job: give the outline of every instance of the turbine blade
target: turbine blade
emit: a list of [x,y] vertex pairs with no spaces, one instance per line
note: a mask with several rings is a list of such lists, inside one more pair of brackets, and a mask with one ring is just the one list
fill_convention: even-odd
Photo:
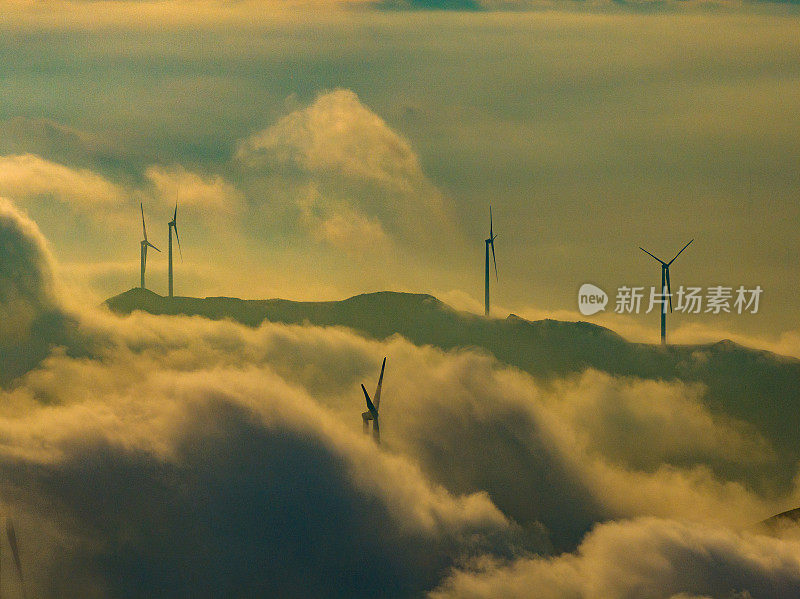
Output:
[[668,267],[664,270],[666,270],[666,280],[667,292],[669,295],[669,304],[670,312],[673,312],[672,299],[670,280],[669,269]]
[[176,203],[174,211],[173,220],[173,222],[176,222],[177,212],[177,197],[176,199]]
[[494,267],[496,274],[496,280],[499,281],[499,277],[498,276],[496,263],[495,252],[494,244],[493,239],[490,243],[492,251],[492,255],[494,266]]
[[492,213],[491,204],[490,207],[490,238],[494,237],[493,236],[492,232],[493,228],[492,217]]
[[146,245],[153,248],[155,250],[159,252],[162,252],[158,248],[148,241]]
[[680,254],[693,242],[693,239],[692,239],[678,252],[672,260],[671,259],[667,265],[667,266],[671,265]]
[[374,404],[377,410],[379,408],[382,388],[382,384],[386,362],[386,358],[384,358],[383,361],[380,375],[375,394]]
[[654,255],[640,246],[639,245],[639,249],[646,253],[655,259],[663,265],[666,265],[666,263],[665,263]]
[[377,410],[371,400],[366,389],[362,383],[361,387],[365,396],[368,409],[374,418],[377,413]]
[[182,261],[182,252],[179,238],[178,233],[177,225],[175,224],[174,226],[175,234],[179,251],[180,256]]
[[146,230],[145,221],[143,213],[143,206],[141,202],[140,205],[141,213],[142,217],[143,233],[144,240],[147,241]]
[[20,557],[16,534],[14,528],[13,523],[9,517],[6,522],[6,530],[9,543],[12,552],[13,558],[19,579],[23,597],[25,597],[24,582],[23,574]]

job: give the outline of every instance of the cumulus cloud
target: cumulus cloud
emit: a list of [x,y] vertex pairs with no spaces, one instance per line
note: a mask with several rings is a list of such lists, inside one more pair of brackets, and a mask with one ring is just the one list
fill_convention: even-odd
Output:
[[5,383],[26,370],[46,356],[53,344],[63,342],[67,331],[69,318],[65,315],[56,296],[51,255],[44,239],[37,226],[5,199],[0,198],[0,303],[0,347],[3,357],[0,361],[0,384]]
[[[248,236],[265,237],[263,222],[270,228],[270,241],[278,234],[309,248],[309,239],[349,257],[374,266],[401,255],[386,273],[402,264],[409,270],[434,246],[442,257],[457,250],[459,239],[440,190],[427,178],[409,142],[358,99],[354,92],[342,89],[320,95],[312,104],[292,111],[268,128],[240,142],[235,160],[198,170],[176,163],[118,169],[118,159],[108,161],[98,141],[84,132],[48,120],[13,119],[5,123],[16,148],[43,149],[66,160],[63,164],[31,153],[0,156],[0,192],[40,212],[51,201],[63,203],[71,219],[70,226],[93,227],[90,237],[107,245],[114,231],[135,232],[137,204],[143,201],[149,222],[155,204],[172,206],[176,199],[191,212],[190,219],[183,222],[190,239],[192,233],[202,232],[206,238],[202,250],[208,256],[221,256],[225,248],[247,246]],[[52,233],[65,237],[64,218],[42,223]],[[104,263],[122,263],[123,257],[106,254]],[[109,162],[117,165],[112,179],[104,173]],[[243,231],[233,237],[239,243],[232,246],[232,230]],[[90,168],[69,166],[74,163],[90,164]],[[443,237],[451,242],[442,247]]]
[[232,185],[216,174],[210,174],[206,175],[190,171],[179,165],[164,167],[156,165],[152,165],[145,170],[145,176],[154,186],[156,195],[162,199],[165,204],[172,205],[178,200],[181,205],[202,209],[215,210],[214,214],[219,214],[219,210],[226,211],[234,211],[238,208],[242,200],[240,192]]
[[271,127],[250,137],[241,144],[238,153],[240,159],[251,162],[270,158],[314,172],[339,172],[351,177],[374,181],[403,190],[411,189],[423,176],[418,160],[407,141],[391,129],[385,121],[361,103],[352,90],[340,89],[319,96],[311,105],[288,114]]
[[[448,567],[485,553],[510,558],[521,547],[532,547],[527,536],[493,505],[486,493],[455,495],[426,477],[412,459],[380,451],[370,439],[356,433],[287,374],[298,371],[297,354],[270,353],[288,345],[302,346],[306,336],[302,327],[283,335],[284,328],[254,331],[234,324],[181,318],[173,321],[140,315],[128,321],[90,313],[69,327],[81,328],[77,352],[53,345],[53,337],[65,325],[45,243],[34,224],[5,201],[0,207],[0,240],[5,257],[0,285],[4,377],[15,383],[0,392],[0,496],[7,512],[13,511],[26,554],[34,594],[57,597],[264,595],[407,596],[434,586]],[[351,333],[313,330],[309,339],[335,356],[338,336],[358,345]]]
[[772,496],[761,497],[753,490],[777,462],[769,441],[743,422],[708,410],[698,386],[620,378],[590,371],[579,377],[543,384],[521,372],[503,367],[487,356],[470,351],[450,352],[415,346],[397,337],[384,347],[343,331],[302,327],[220,328],[222,323],[208,323],[185,334],[178,323],[157,337],[159,343],[172,343],[184,369],[196,364],[180,348],[193,342],[197,359],[234,364],[244,362],[267,363],[284,377],[309,390],[317,401],[340,413],[358,430],[361,422],[349,412],[353,389],[369,375],[368,363],[376,374],[381,354],[391,356],[382,409],[387,426],[384,435],[386,445],[417,460],[429,476],[461,494],[486,490],[505,513],[524,524],[544,523],[557,547],[571,546],[596,521],[614,517],[649,514],[733,523],[766,517],[777,506]]
[[[651,470],[665,464],[706,463],[748,464],[758,467],[772,458],[767,441],[746,424],[710,412],[704,404],[702,386],[613,377],[601,372],[588,371],[576,380],[558,381],[547,406],[576,432],[575,441],[585,448],[588,453],[598,455],[636,469]],[[649,440],[646,453],[630,451],[643,439]]]
[[46,196],[67,204],[77,210],[89,211],[123,202],[129,197],[125,189],[89,169],[76,169],[56,163],[32,154],[0,156],[0,193],[17,200]]
[[75,168],[30,154],[0,156],[0,192],[18,202],[42,199],[62,202],[73,212],[92,215],[106,224],[110,216],[117,225],[130,222],[122,213],[131,209],[140,201],[147,200],[148,204],[155,200],[172,207],[177,197],[186,207],[209,211],[217,218],[222,214],[237,211],[242,201],[242,194],[219,174],[203,174],[191,171],[180,165],[165,166],[151,165],[144,170],[143,177],[150,185],[118,184],[91,168]]
[[[268,366],[216,365],[212,355],[225,356],[224,349],[202,342],[206,350],[187,352],[181,341],[152,345],[132,327],[129,334],[140,341],[126,350],[115,341],[96,359],[86,361],[54,354],[43,367],[28,374],[24,383],[2,397],[0,468],[9,482],[2,493],[27,524],[20,532],[42,543],[36,550],[49,557],[37,563],[36,582],[44,596],[93,596],[126,594],[172,597],[180,594],[252,596],[265,593],[283,596],[407,596],[433,586],[449,566],[485,553],[508,558],[528,543],[520,530],[495,508],[485,493],[456,496],[429,481],[409,458],[379,451],[369,438],[355,433],[298,386],[288,383]],[[183,322],[181,328],[191,335],[205,331],[219,341],[242,330],[208,330],[206,323]],[[69,539],[66,550],[52,546],[60,536]],[[151,334],[160,334],[156,319],[147,319]]]
[[[434,350],[406,350],[397,343],[390,348],[395,360],[384,387],[384,397],[401,396],[395,403],[385,398],[384,419],[396,422],[385,436],[407,454],[415,456],[432,477],[458,492],[486,489],[498,506],[520,523],[544,523],[556,548],[570,548],[596,521],[647,514],[736,524],[765,517],[777,507],[775,502],[754,492],[765,465],[775,466],[770,444],[742,423],[711,414],[691,387],[618,379],[590,371],[577,379],[543,385],[518,371],[497,367],[491,359],[470,352],[442,354]],[[394,376],[403,382],[394,388]]]
[[[0,305],[9,312],[6,317],[0,320],[3,324],[2,337],[6,338],[19,339],[22,335],[18,333],[26,328],[9,327],[10,314],[16,311],[25,312],[31,311],[37,312],[51,308],[54,303],[52,265],[52,259],[43,236],[34,222],[30,220],[5,199],[0,199],[0,216],[2,224],[2,247],[3,251],[2,274],[2,298]],[[29,310],[19,306],[21,302],[30,305]],[[13,333],[16,328],[18,334]]]
[[800,593],[800,546],[797,539],[780,539],[692,523],[645,518],[599,525],[582,543],[577,552],[550,559],[528,559],[497,567],[489,565],[481,572],[460,571],[455,573],[441,589],[430,594],[431,599],[497,597],[529,597],[532,589],[542,598],[608,599],[712,597],[721,598],[768,597],[792,597]]
[[[473,351],[450,352],[418,347],[399,337],[380,344],[343,329],[265,324],[256,329],[196,318],[137,315],[122,319],[99,314],[83,316],[82,330],[93,341],[90,358],[72,358],[56,353],[0,398],[0,468],[9,482],[5,492],[27,524],[23,529],[51,556],[55,538],[68,537],[71,554],[43,562],[41,578],[66,581],[65,571],[81,573],[75,590],[58,585],[56,596],[77,596],[88,587],[157,595],[151,581],[159,579],[165,597],[187,587],[197,593],[249,594],[255,589],[294,597],[310,591],[330,596],[384,593],[404,597],[437,585],[447,569],[488,559],[502,561],[549,551],[548,539],[561,549],[576,545],[595,522],[639,514],[657,514],[695,522],[681,525],[705,538],[707,531],[732,532],[771,512],[773,503],[701,465],[727,461],[749,446],[736,426],[703,413],[694,391],[676,386],[614,379],[594,372],[552,387]],[[373,386],[382,354],[389,356],[382,403],[383,451],[361,433],[359,381]],[[603,426],[622,432],[649,436],[650,443],[609,447],[609,439],[587,442]],[[610,404],[613,416],[576,417],[583,409],[600,409],[598,396]],[[271,556],[259,571],[241,564]],[[192,581],[170,577],[180,564]],[[220,547],[222,564],[209,557],[208,548]],[[290,584],[311,568],[314,573],[295,588]],[[657,558],[659,552],[645,544],[639,553]],[[650,452],[659,469],[636,455]],[[684,422],[662,426],[655,426],[666,418]],[[718,443],[693,439],[708,434]],[[372,572],[368,581],[352,573]]]
[[[279,173],[283,180],[300,187],[297,203],[306,223],[315,235],[336,245],[358,244],[362,233],[371,234],[380,243],[388,237],[414,243],[410,247],[430,245],[434,224],[441,230],[452,232],[452,223],[441,192],[427,179],[409,142],[360,101],[352,90],[340,89],[319,95],[310,105],[291,112],[266,129],[254,134],[239,144],[236,158],[245,168]],[[313,190],[313,199],[309,200],[308,189]]]
[[314,237],[351,254],[374,252],[382,253],[391,245],[391,241],[380,222],[376,218],[367,216],[355,208],[344,203],[333,205],[324,201],[315,185],[309,185],[306,196],[297,201],[303,221]]

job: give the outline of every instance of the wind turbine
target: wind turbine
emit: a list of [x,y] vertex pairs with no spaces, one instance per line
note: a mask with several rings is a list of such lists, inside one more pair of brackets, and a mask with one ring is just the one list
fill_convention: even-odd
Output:
[[363,429],[365,434],[369,434],[369,421],[373,420],[373,436],[376,442],[380,445],[379,411],[380,399],[383,379],[386,361],[386,357],[384,357],[378,382],[375,394],[375,399],[373,403],[366,389],[362,383],[361,386],[366,399],[366,403],[368,410],[362,413]]
[[169,261],[168,272],[168,297],[173,298],[173,262],[172,239],[172,231],[174,229],[179,251],[182,259],[182,251],[181,251],[176,219],[177,219],[177,197],[172,221],[168,222],[169,234],[168,257]]
[[140,207],[142,216],[143,234],[143,239],[141,242],[141,282],[140,287],[145,290],[145,273],[148,247],[151,247],[157,251],[160,252],[158,248],[149,242],[147,238],[146,231],[145,221],[143,213],[143,207],[140,202]]
[[492,258],[496,275],[496,280],[500,281],[497,274],[497,269],[495,255],[494,241],[498,235],[493,235],[492,220],[492,216],[491,205],[490,208],[490,234],[489,238],[485,240],[485,313],[488,317],[490,306],[490,296],[489,292],[490,286],[489,250],[490,245],[491,246]]
[[[672,298],[670,283],[669,267],[675,260],[693,241],[693,238],[678,252],[672,260],[665,262],[658,258],[650,252],[639,246],[641,250],[649,255],[661,264],[661,270],[662,274],[661,281],[662,294],[667,294],[669,298],[669,309],[672,313]],[[661,312],[661,341],[662,345],[666,345],[666,303],[663,302]]]

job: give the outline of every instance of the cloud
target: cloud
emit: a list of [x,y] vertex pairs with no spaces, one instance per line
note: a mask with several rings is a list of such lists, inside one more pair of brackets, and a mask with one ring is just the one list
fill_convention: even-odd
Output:
[[13,155],[33,154],[37,156],[46,156],[49,160],[63,164],[78,165],[86,167],[118,151],[107,139],[47,118],[30,118],[18,116],[0,122],[0,154]]
[[298,205],[301,211],[302,220],[316,239],[327,243],[352,255],[367,253],[383,253],[390,247],[391,241],[379,221],[362,213],[358,209],[344,203],[337,205],[326,204],[314,185],[309,185],[306,197],[298,200]]
[[536,595],[545,599],[632,599],[637,597],[670,598],[693,596],[725,598],[764,597],[791,597],[800,593],[800,545],[797,539],[780,539],[692,523],[646,518],[600,525],[585,538],[577,552],[550,559],[525,559],[500,567],[489,566],[482,572],[459,571],[441,589],[430,594],[431,599],[497,597],[529,597],[532,589],[536,589]]
[[[2,226],[2,250],[3,254],[0,303],[4,311],[0,338],[15,341],[28,337],[30,326],[30,321],[42,311],[50,310],[54,306],[52,268],[52,261],[44,239],[37,226],[18,211],[6,199],[0,199],[0,222]],[[15,313],[20,315],[14,318]]]
[[292,112],[267,129],[255,134],[241,143],[237,154],[240,159],[252,163],[266,158],[293,165],[312,172],[337,173],[360,180],[374,181],[400,190],[409,190],[423,178],[418,160],[408,141],[397,134],[377,115],[362,104],[352,90],[340,89],[319,96],[310,106]]
[[5,199],[0,198],[0,253],[4,257],[0,263],[0,349],[4,357],[0,362],[0,385],[5,383],[29,369],[46,356],[54,344],[63,343],[69,327],[69,319],[63,311],[56,296],[52,259],[43,236],[36,225]]
[[[629,514],[654,512],[695,518],[697,530],[713,530],[703,522],[748,523],[771,506],[709,470],[699,477],[692,464],[725,462],[749,447],[738,428],[702,412],[693,389],[614,379],[595,373],[551,387],[474,351],[448,352],[418,347],[399,337],[380,344],[343,329],[265,324],[256,329],[193,317],[156,317],[139,313],[124,319],[88,312],[79,323],[86,343],[82,358],[55,352],[0,396],[0,491],[17,518],[21,537],[38,557],[32,578],[38,596],[197,595],[237,595],[411,596],[438,586],[448,570],[479,561],[504,562],[548,551],[547,534],[558,546],[580,538],[595,522]],[[359,382],[373,385],[382,355],[389,355],[382,405],[384,444],[380,450],[361,432]],[[639,443],[608,447],[620,422],[633,423],[616,431],[648,436],[664,471],[635,456],[649,451]],[[580,412],[613,405],[613,418],[581,419]],[[608,425],[610,439],[592,440],[594,433]]]
[[[0,422],[0,468],[6,482],[2,491],[23,524],[17,528],[40,558],[33,570],[38,596],[116,596],[123,594],[172,597],[176,594],[246,596],[267,594],[285,596],[410,596],[434,585],[446,570],[462,560],[486,553],[508,558],[527,542],[519,529],[495,508],[485,493],[455,496],[427,480],[410,459],[377,450],[370,438],[353,431],[299,387],[284,380],[268,366],[216,365],[208,338],[199,352],[185,350],[169,342],[151,346],[127,323],[119,323],[140,339],[139,347],[108,346],[100,359],[86,360],[54,355],[12,392],[0,396],[4,414]],[[222,341],[220,334],[243,332],[183,318],[182,328],[190,335],[205,332]],[[158,319],[139,320],[159,335]]]
[[237,162],[250,174],[264,173],[280,176],[283,183],[296,187],[296,203],[306,224],[315,236],[338,246],[363,243],[361,234],[381,246],[389,239],[403,242],[412,251],[435,244],[435,228],[457,238],[441,192],[427,179],[409,142],[360,101],[352,90],[338,89],[320,95],[308,106],[294,110],[269,127],[240,142],[236,155]]
[[[665,464],[677,465],[691,463],[743,465],[748,464],[757,468],[774,457],[766,440],[754,429],[741,422],[710,412],[703,402],[704,386],[697,384],[671,383],[612,377],[604,373],[587,371],[578,380],[558,381],[548,406],[576,432],[574,441],[582,446],[588,454],[601,455],[606,459],[639,470],[653,470]],[[630,452],[642,439],[649,439],[647,452]]]
[[[764,437],[749,425],[718,410],[709,410],[702,386],[612,377],[599,371],[544,383],[472,351],[443,352],[437,349],[416,347],[399,338],[384,344],[369,342],[347,332],[312,328],[263,326],[244,335],[238,328],[214,328],[218,323],[184,334],[178,322],[156,340],[170,339],[184,369],[193,365],[179,348],[191,343],[201,360],[220,360],[226,363],[269,363],[280,375],[309,390],[316,400],[349,418],[357,431],[360,421],[345,414],[359,383],[366,381],[358,375],[371,360],[379,360],[371,367],[378,372],[380,355],[390,355],[382,409],[388,425],[384,433],[385,444],[419,462],[429,476],[461,494],[485,489],[502,510],[521,524],[544,523],[558,547],[573,544],[596,521],[611,517],[653,514],[729,523],[766,517],[777,506],[773,489],[762,497],[753,490],[763,486],[765,478],[774,482],[780,467],[770,437]],[[645,450],[639,445],[642,438],[650,439]],[[785,484],[791,486],[791,471],[787,471]],[[444,450],[458,446],[457,454]],[[136,331],[149,330],[138,323]]]
[[517,371],[496,366],[491,359],[468,352],[440,353],[436,350],[408,349],[396,342],[385,351],[394,357],[384,387],[383,418],[394,423],[385,434],[387,441],[418,460],[428,474],[456,492],[485,489],[504,512],[520,523],[542,522],[556,548],[570,548],[596,521],[647,514],[726,523],[759,520],[778,507],[766,494],[763,498],[754,492],[766,468],[773,473],[775,457],[769,443],[743,423],[710,412],[693,387],[615,378],[595,372],[551,384],[540,384]]
[[0,156],[0,193],[18,200],[47,196],[64,203],[79,211],[91,211],[115,205],[127,200],[128,194],[124,188],[111,182],[102,176],[88,169],[76,169],[56,163],[32,154]]
[[[579,4],[573,0],[387,0],[383,1],[367,0],[239,0],[233,3],[222,0],[171,0],[163,2],[134,0],[53,0],[46,12],[31,0],[7,0],[8,8],[2,16],[15,26],[31,29],[94,29],[116,27],[147,30],[165,26],[213,29],[228,26],[251,27],[273,23],[277,19],[293,22],[300,20],[311,9],[331,18],[344,14],[351,18],[357,8],[367,12],[374,9],[412,11],[427,10],[468,11],[482,10],[493,11],[527,11],[572,8]],[[635,6],[652,4],[662,8],[665,3],[652,0],[633,0],[622,4]],[[591,5],[596,8],[619,8],[621,3],[610,0],[602,0]],[[716,4],[710,0],[700,0],[690,5]],[[776,3],[794,4],[796,0],[772,0]],[[670,8],[679,4],[675,2],[666,2]]]
[[278,1],[242,0],[232,3],[222,0],[171,0],[163,2],[153,2],[146,0],[55,0],[46,12],[32,0],[9,0],[7,10],[2,16],[18,27],[64,29],[94,29],[110,27],[124,27],[132,29],[149,29],[170,26],[215,27],[227,25],[249,26],[271,22],[276,18],[291,21],[301,19],[297,12],[312,9],[324,12],[365,4],[370,0],[282,0]]
[[[669,341],[674,344],[704,344],[713,343],[726,339],[747,347],[765,350],[785,356],[800,358],[800,330],[787,330],[775,335],[749,334],[707,323],[690,322],[677,324],[669,333]],[[588,319],[575,310],[547,310],[526,306],[512,310],[517,314],[529,320],[552,319],[571,322],[584,322],[589,320],[593,323],[610,329],[630,341],[638,343],[652,343],[659,339],[659,327],[643,323],[641,317],[611,313],[603,313],[595,315]],[[443,299],[447,298],[448,303],[460,309],[477,313],[482,313],[482,305],[468,294],[458,291],[451,291],[438,295]],[[500,317],[513,311],[503,306],[492,306],[492,313]]]
[[232,185],[216,174],[210,174],[206,175],[190,171],[179,165],[168,167],[152,165],[145,170],[145,176],[154,186],[156,195],[161,198],[164,204],[171,206],[177,201],[181,205],[203,210],[213,210],[217,216],[220,210],[228,212],[237,210],[242,202],[241,193]]
[[[609,377],[596,372],[546,385],[474,351],[444,352],[396,337],[380,344],[343,329],[269,324],[254,329],[223,321],[135,314],[122,320],[102,313],[85,313],[80,328],[88,343],[83,358],[56,352],[0,396],[0,490],[22,522],[18,527],[41,556],[36,579],[45,596],[84,596],[88,589],[104,589],[99,596],[127,593],[170,596],[189,588],[194,594],[369,595],[411,596],[439,585],[451,567],[470,573],[468,563],[527,563],[531,553],[548,553],[549,541],[583,555],[602,527],[580,540],[599,521],[651,514],[694,522],[677,525],[700,532],[694,546],[718,533],[736,539],[736,530],[774,511],[776,500],[758,494],[719,466],[742,458],[754,472],[771,456],[761,440],[745,427],[704,411],[697,388]],[[382,401],[383,445],[379,451],[361,431],[359,382],[373,386],[383,354],[389,357]],[[662,547],[631,540],[643,562],[660,559]],[[703,586],[684,589],[700,594]]]
[[380,0],[374,4],[377,8],[389,10],[455,10],[470,11],[481,10],[484,5],[476,0]]

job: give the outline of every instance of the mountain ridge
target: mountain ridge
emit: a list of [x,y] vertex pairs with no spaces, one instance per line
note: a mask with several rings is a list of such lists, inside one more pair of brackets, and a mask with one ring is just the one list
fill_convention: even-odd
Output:
[[[195,315],[213,319],[228,319],[250,326],[258,326],[265,321],[285,323],[293,314],[269,312],[269,308],[295,308],[297,316],[302,308],[313,315],[314,308],[328,308],[342,306],[397,308],[398,301],[392,307],[379,300],[393,298],[405,301],[412,300],[417,305],[405,305],[403,311],[408,313],[413,309],[434,307],[444,312],[473,322],[492,323],[512,323],[522,326],[533,326],[544,330],[562,327],[594,335],[601,335],[610,340],[642,348],[650,348],[657,352],[693,349],[715,349],[729,351],[741,350],[800,365],[800,359],[761,349],[745,346],[726,338],[718,341],[696,344],[671,344],[667,346],[629,341],[611,329],[588,321],[566,321],[548,318],[532,321],[511,313],[505,319],[489,318],[469,312],[456,310],[431,294],[388,291],[362,293],[341,300],[301,301],[277,298],[261,299],[243,299],[231,296],[208,296],[204,297],[176,296],[171,299],[149,290],[136,287],[107,299],[101,304],[121,316],[138,310],[157,315]],[[356,330],[374,337],[379,336],[365,327],[351,326]],[[237,313],[229,309],[235,306],[246,306],[250,312]],[[293,324],[319,324],[308,318],[303,318]],[[403,333],[393,330],[382,338],[394,333]]]
[[[133,289],[104,302],[114,313],[125,314],[140,310],[156,314],[181,314],[233,320],[252,327],[267,321],[286,324],[347,327],[362,335],[381,340],[398,333],[416,345],[428,345],[444,349],[477,349],[493,355],[499,361],[521,369],[544,381],[578,374],[590,368],[616,376],[703,385],[702,400],[712,412],[741,420],[769,440],[776,451],[774,463],[764,465],[760,487],[768,493],[784,492],[791,488],[797,449],[800,438],[800,360],[759,349],[748,348],[727,339],[705,344],[665,346],[630,342],[612,330],[586,321],[569,322],[550,319],[530,321],[513,314],[502,320],[456,310],[431,295],[387,291],[361,294],[340,301],[302,302],[281,299],[249,300],[227,297],[190,298],[182,297],[167,298],[146,290]],[[731,463],[727,475],[738,479],[739,466]],[[797,517],[800,509],[782,517]]]

